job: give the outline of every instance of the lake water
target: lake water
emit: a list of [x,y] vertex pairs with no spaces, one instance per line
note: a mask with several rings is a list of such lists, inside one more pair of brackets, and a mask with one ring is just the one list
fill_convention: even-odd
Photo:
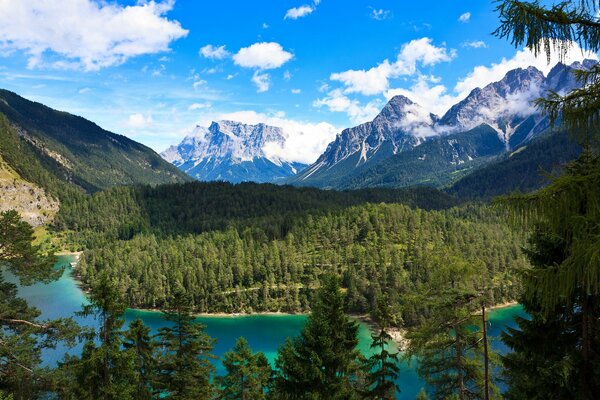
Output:
[[[275,358],[277,349],[287,338],[296,336],[302,328],[307,317],[303,315],[254,315],[250,316],[215,317],[201,317],[197,320],[206,326],[206,332],[217,340],[213,353],[219,357],[232,347],[238,337],[244,336],[254,351],[262,351],[272,362]],[[42,318],[49,319],[72,316],[86,301],[85,295],[71,276],[71,268],[67,267],[60,279],[48,284],[39,284],[19,288],[19,295],[27,300],[29,304],[40,309],[42,313]],[[507,327],[515,325],[514,316],[525,314],[520,306],[514,306],[489,312],[489,333],[493,350],[503,353],[508,350],[498,338],[500,332]],[[397,399],[413,399],[424,384],[409,365],[402,363],[401,374],[398,383],[402,390]],[[154,331],[165,324],[159,312],[134,310],[126,310],[126,323],[140,317]],[[80,346],[70,349],[61,346],[54,350],[49,350],[44,353],[44,364],[55,365],[66,352],[77,352]],[[361,324],[359,334],[359,348],[365,353],[369,353],[370,335],[366,326]],[[73,260],[73,256],[60,256],[56,266],[68,266]],[[81,325],[94,325],[95,321],[90,318],[84,319],[76,318]],[[216,361],[217,374],[223,371],[220,361]],[[7,275],[7,281],[15,282],[15,278]]]

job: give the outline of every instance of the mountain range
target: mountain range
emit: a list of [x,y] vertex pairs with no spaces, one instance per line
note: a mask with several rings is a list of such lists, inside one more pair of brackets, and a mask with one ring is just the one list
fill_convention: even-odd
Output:
[[179,145],[170,147],[162,153],[162,157],[195,179],[203,181],[228,181],[234,183],[252,181],[261,183],[268,182],[280,182],[305,168],[305,164],[287,161],[266,151],[269,146],[283,147],[286,139],[281,128],[263,124],[251,125],[226,120],[212,123],[208,128],[197,126],[191,135],[185,137]]
[[473,90],[466,98],[450,108],[443,116],[438,117],[404,96],[394,96],[373,121],[343,130],[314,163],[287,182],[294,184],[340,189],[384,186],[389,187],[399,187],[420,184],[446,186],[483,165],[492,162],[502,155],[514,151],[549,129],[549,119],[538,112],[532,104],[533,100],[551,91],[564,93],[578,86],[573,70],[588,69],[597,61],[587,60],[569,65],[558,63],[546,76],[535,67],[521,68],[509,71],[500,81]]

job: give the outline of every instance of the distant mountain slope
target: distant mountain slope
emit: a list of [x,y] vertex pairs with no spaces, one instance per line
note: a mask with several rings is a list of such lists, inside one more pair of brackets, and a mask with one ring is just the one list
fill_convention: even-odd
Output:
[[526,192],[532,191],[546,185],[548,181],[544,174],[555,172],[568,162],[576,158],[581,153],[581,148],[563,132],[545,135],[534,140],[512,153],[508,153],[491,163],[475,171],[459,180],[445,191],[450,194],[466,200],[479,199],[487,200],[499,195],[508,194],[515,191]]
[[[38,103],[27,100],[10,91],[0,90],[0,113],[6,116],[7,122],[0,131],[1,136],[9,135],[7,127],[12,128],[18,134],[23,146],[30,146],[32,154],[56,177],[63,181],[77,185],[87,191],[94,191],[114,185],[137,184],[154,184],[182,182],[190,179],[186,175],[165,161],[151,149],[124,136],[112,133],[83,118],[64,112],[57,111]],[[4,148],[3,152],[10,152],[11,148]],[[5,160],[11,160],[9,155]]]
[[265,152],[265,148],[272,146],[283,147],[286,139],[281,128],[264,124],[250,125],[232,121],[218,121],[211,124],[209,128],[197,126],[192,135],[188,136],[177,146],[172,146],[161,154],[163,158],[194,178],[201,181],[225,181],[236,183],[251,181],[262,183],[267,182],[277,182],[294,175],[300,170],[306,168],[305,164],[290,162]]
[[542,134],[550,128],[548,118],[540,114],[532,104],[533,100],[550,91],[565,93],[579,85],[573,72],[579,69],[588,69],[596,63],[594,59],[567,65],[559,63],[546,76],[534,67],[520,68],[510,71],[499,81],[474,90],[464,99],[451,107],[440,119],[402,95],[393,97],[374,120],[342,131],[315,163],[287,181],[291,184],[329,188],[356,188],[381,186],[398,187],[419,184],[445,186],[473,169],[484,165],[505,153],[509,153]]

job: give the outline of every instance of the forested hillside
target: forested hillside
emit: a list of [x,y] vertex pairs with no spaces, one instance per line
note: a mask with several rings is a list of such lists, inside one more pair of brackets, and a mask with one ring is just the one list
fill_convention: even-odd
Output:
[[535,190],[549,183],[548,175],[556,175],[566,163],[577,158],[581,151],[581,147],[564,132],[556,132],[538,138],[509,154],[504,155],[499,159],[472,172],[461,179],[448,188],[446,192],[461,199],[478,199],[489,200],[496,196],[502,195],[518,191],[525,193]]
[[[136,184],[155,184],[181,182],[192,179],[165,161],[151,149],[126,137],[109,132],[88,120],[65,112],[61,112],[23,98],[12,92],[0,89],[0,111],[3,120],[0,124],[0,136],[4,142],[7,136],[18,136],[18,147],[26,146],[30,148],[28,154],[38,160],[35,164],[42,164],[50,174],[62,181],[74,184],[89,192],[115,185]],[[3,158],[10,161],[19,157],[10,154],[16,147],[3,147]],[[44,176],[44,182],[49,180]]]
[[[342,278],[343,288],[348,291],[348,308],[356,312],[369,312],[382,293],[387,293],[395,304],[399,304],[400,295],[417,291],[419,286],[427,282],[429,274],[443,263],[445,255],[452,253],[471,262],[484,264],[491,279],[499,283],[495,291],[495,302],[515,298],[518,289],[513,279],[514,271],[524,266],[518,238],[508,227],[498,212],[485,207],[469,206],[454,208],[455,202],[445,194],[430,188],[367,190],[341,192],[270,185],[193,182],[184,184],[149,187],[114,188],[94,194],[76,197],[65,203],[55,221],[55,229],[66,233],[66,241],[75,249],[86,249],[78,271],[82,280],[92,286],[102,271],[117,281],[129,304],[138,307],[168,307],[173,291],[180,286],[193,296],[194,309],[204,312],[305,311],[310,309],[311,297],[323,273],[334,273]],[[419,313],[405,306],[406,321],[414,320]]]

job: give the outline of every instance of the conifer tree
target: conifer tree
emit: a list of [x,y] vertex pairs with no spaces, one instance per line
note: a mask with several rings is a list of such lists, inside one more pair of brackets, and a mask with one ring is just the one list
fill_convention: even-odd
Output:
[[[433,390],[435,399],[456,398],[462,400],[484,398],[485,381],[484,380],[481,330],[475,328],[480,326],[480,320],[475,314],[478,308],[478,297],[477,284],[482,271],[478,264],[466,261],[457,256],[447,254],[443,257],[439,256],[430,285],[415,300],[428,306],[428,311],[420,325],[408,333],[409,344],[406,354],[407,358],[417,357],[417,372]],[[492,385],[492,394],[496,396],[497,389]]]
[[[553,180],[549,186],[530,195],[515,195],[503,200],[513,209],[517,222],[533,231],[530,241],[529,257],[534,267],[524,274],[524,295],[521,301],[531,317],[531,321],[519,319],[520,331],[512,330],[503,338],[515,352],[504,359],[510,389],[508,395],[512,398],[544,398],[545,394],[577,399],[593,399],[600,390],[600,377],[597,373],[600,363],[600,221],[600,162],[598,158],[600,135],[600,67],[597,63],[592,69],[578,71],[576,75],[583,87],[564,94],[552,93],[537,101],[537,105],[548,114],[552,123],[560,121],[583,146],[584,151],[578,160],[566,168],[563,175]],[[496,32],[498,36],[508,38],[516,46],[525,45],[537,54],[544,52],[549,61],[552,50],[557,50],[561,57],[576,43],[586,50],[597,52],[600,48],[600,4],[597,0],[562,1],[548,7],[537,2],[503,1],[498,8],[502,23]]]
[[228,400],[263,400],[267,398],[268,391],[272,375],[272,369],[263,353],[253,353],[245,338],[241,337],[237,341],[234,348],[223,355],[222,362],[226,371],[226,375],[217,377],[216,381],[217,387],[217,399]]
[[60,365],[63,380],[59,384],[59,395],[65,399],[94,400],[110,400],[133,399],[137,389],[135,370],[135,362],[132,352],[122,350],[123,334],[122,328],[124,323],[123,315],[126,308],[115,285],[104,273],[99,279],[91,292],[89,304],[83,306],[83,310],[79,314],[83,316],[94,316],[99,323],[99,329],[93,329],[86,334],[87,340],[84,344],[80,357],[67,357]]
[[70,318],[51,321],[39,321],[40,311],[29,306],[26,301],[17,296],[17,286],[5,280],[4,271],[10,271],[17,277],[22,285],[27,285],[40,281],[49,281],[58,277],[62,271],[52,269],[54,258],[41,255],[39,247],[33,246],[33,228],[23,220],[15,210],[0,212],[0,265],[5,268],[0,273],[0,390],[4,391],[8,397],[20,400],[35,398],[42,390],[46,390],[50,384],[50,376],[39,368],[43,348],[53,348],[58,341],[65,340],[72,343],[78,331],[76,324]]
[[174,294],[169,309],[163,313],[165,319],[170,325],[159,329],[158,337],[161,354],[159,361],[159,387],[163,398],[178,400],[186,400],[207,399],[211,398],[213,391],[210,379],[214,369],[210,361],[214,340],[204,332],[204,326],[195,322],[191,310],[191,301],[189,296],[180,288]]
[[136,319],[130,323],[129,328],[124,334],[123,348],[131,352],[134,358],[134,364],[136,376],[137,386],[136,392],[134,396],[134,400],[147,400],[152,399],[155,391],[157,366],[156,357],[156,344],[150,334],[150,328],[145,326],[141,319]]
[[372,334],[372,342],[371,347],[376,352],[366,361],[367,377],[367,389],[366,398],[379,400],[394,399],[396,394],[400,389],[395,381],[399,378],[398,353],[389,351],[389,346],[392,338],[387,330],[395,325],[395,317],[388,302],[387,295],[377,298],[377,307],[374,314],[375,319],[379,325],[378,333]]
[[338,279],[330,274],[323,278],[310,315],[300,336],[288,341],[279,349],[276,364],[278,370],[275,382],[276,397],[284,399],[351,399],[358,398],[358,390],[356,386],[361,367],[361,357],[357,347],[358,341],[357,337],[358,325],[354,322],[350,321],[344,309],[344,297],[340,290]]

